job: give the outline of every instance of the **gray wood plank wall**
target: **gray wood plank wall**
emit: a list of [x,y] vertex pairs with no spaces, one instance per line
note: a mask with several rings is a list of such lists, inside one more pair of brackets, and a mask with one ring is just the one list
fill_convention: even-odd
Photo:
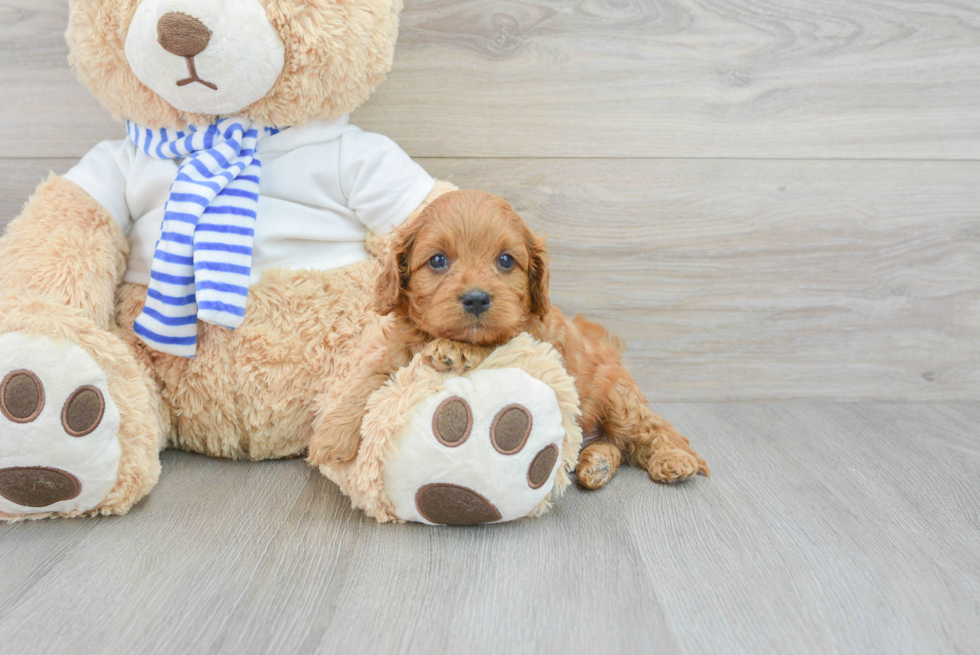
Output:
[[[396,64],[386,83],[354,117],[356,124],[390,135],[435,175],[505,195],[534,227],[549,233],[554,263],[553,300],[568,311],[588,313],[628,339],[628,362],[653,400],[854,399],[956,400],[977,398],[980,379],[980,5],[950,1],[794,0],[775,4],[764,0],[523,0],[407,0]],[[65,59],[66,0],[0,0],[0,223],[10,220],[48,170],[64,172],[99,139],[119,138],[122,131],[74,79]]]

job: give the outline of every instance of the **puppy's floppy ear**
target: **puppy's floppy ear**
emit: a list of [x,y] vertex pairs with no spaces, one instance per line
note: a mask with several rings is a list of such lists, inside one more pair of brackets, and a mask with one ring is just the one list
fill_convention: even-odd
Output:
[[526,225],[523,226],[526,245],[529,253],[528,282],[530,301],[530,311],[543,319],[550,311],[549,290],[550,279],[549,260],[545,238],[534,234]]
[[399,305],[403,288],[407,284],[410,272],[409,266],[412,249],[418,234],[424,222],[423,217],[419,216],[408,225],[404,225],[397,230],[382,261],[382,268],[376,283],[375,296],[375,310],[382,315],[386,315],[395,310]]

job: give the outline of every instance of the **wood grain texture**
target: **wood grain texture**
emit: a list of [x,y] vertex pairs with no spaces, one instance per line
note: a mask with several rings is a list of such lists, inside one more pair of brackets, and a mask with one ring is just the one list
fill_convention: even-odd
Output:
[[[677,160],[420,160],[434,174],[463,186],[484,188],[508,198],[534,229],[548,233],[552,263],[552,300],[567,313],[584,313],[628,340],[627,363],[656,400],[841,399],[971,400],[980,393],[980,166],[980,162],[876,162]],[[72,160],[0,162],[0,179],[9,202],[0,201],[0,221],[11,217],[48,170],[66,171]]]
[[[980,441],[975,427],[976,406],[866,405],[747,405],[670,407],[665,410],[692,435],[712,435],[713,446],[724,433],[729,448],[720,454],[723,474],[714,463],[711,495],[685,494],[651,500],[643,488],[633,484],[624,491],[623,507],[637,543],[646,544],[643,561],[665,590],[659,597],[677,640],[696,652],[858,652],[863,653],[966,652],[976,647],[980,593],[980,530],[976,510]],[[692,518],[703,525],[701,531],[676,530]],[[943,639],[922,628],[927,624],[942,626]]]
[[552,299],[569,313],[585,313],[627,340],[627,361],[636,376],[657,400],[797,399],[819,397],[845,399],[975,399],[980,389],[980,172],[980,162],[887,162],[672,160],[426,160],[430,171],[465,188],[481,187],[507,198],[534,228],[548,233],[552,260]]
[[72,652],[354,653],[511,652],[559,653],[969,652],[980,638],[980,530],[976,510],[980,476],[980,447],[975,428],[980,405],[669,404],[658,407],[687,433],[712,465],[714,476],[677,487],[655,486],[637,469],[624,470],[599,493],[573,488],[544,519],[472,528],[431,528],[415,525],[378,525],[353,511],[332,485],[302,462],[236,463],[168,451],[161,483],[126,517],[0,525],[0,653]]
[[[886,2],[877,0],[588,0],[408,0],[394,69],[387,82],[355,116],[355,123],[391,136],[414,156],[465,157],[771,157],[976,159],[980,150],[980,6],[957,0]],[[79,157],[96,142],[120,131],[68,71],[64,38],[68,0],[0,0],[0,157]]]

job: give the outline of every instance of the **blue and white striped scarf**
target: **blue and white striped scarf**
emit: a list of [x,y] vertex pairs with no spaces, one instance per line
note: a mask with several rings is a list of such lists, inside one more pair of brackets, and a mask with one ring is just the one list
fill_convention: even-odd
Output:
[[134,325],[134,331],[145,342],[158,351],[184,357],[194,357],[196,350],[198,320],[234,329],[244,320],[250,278],[261,169],[257,148],[260,139],[278,132],[276,128],[256,128],[246,119],[227,118],[205,128],[190,127],[185,131],[149,130],[128,121],[128,134],[136,147],[155,159],[184,159],[170,191],[152,264],[146,302]]

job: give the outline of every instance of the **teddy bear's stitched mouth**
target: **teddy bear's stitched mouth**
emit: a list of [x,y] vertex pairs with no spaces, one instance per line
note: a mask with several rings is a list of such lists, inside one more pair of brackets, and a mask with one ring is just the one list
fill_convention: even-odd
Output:
[[216,91],[218,88],[216,84],[203,80],[199,77],[196,68],[194,57],[186,57],[187,64],[190,77],[180,80],[175,84],[179,87],[182,87],[192,83],[199,83],[211,89]]

